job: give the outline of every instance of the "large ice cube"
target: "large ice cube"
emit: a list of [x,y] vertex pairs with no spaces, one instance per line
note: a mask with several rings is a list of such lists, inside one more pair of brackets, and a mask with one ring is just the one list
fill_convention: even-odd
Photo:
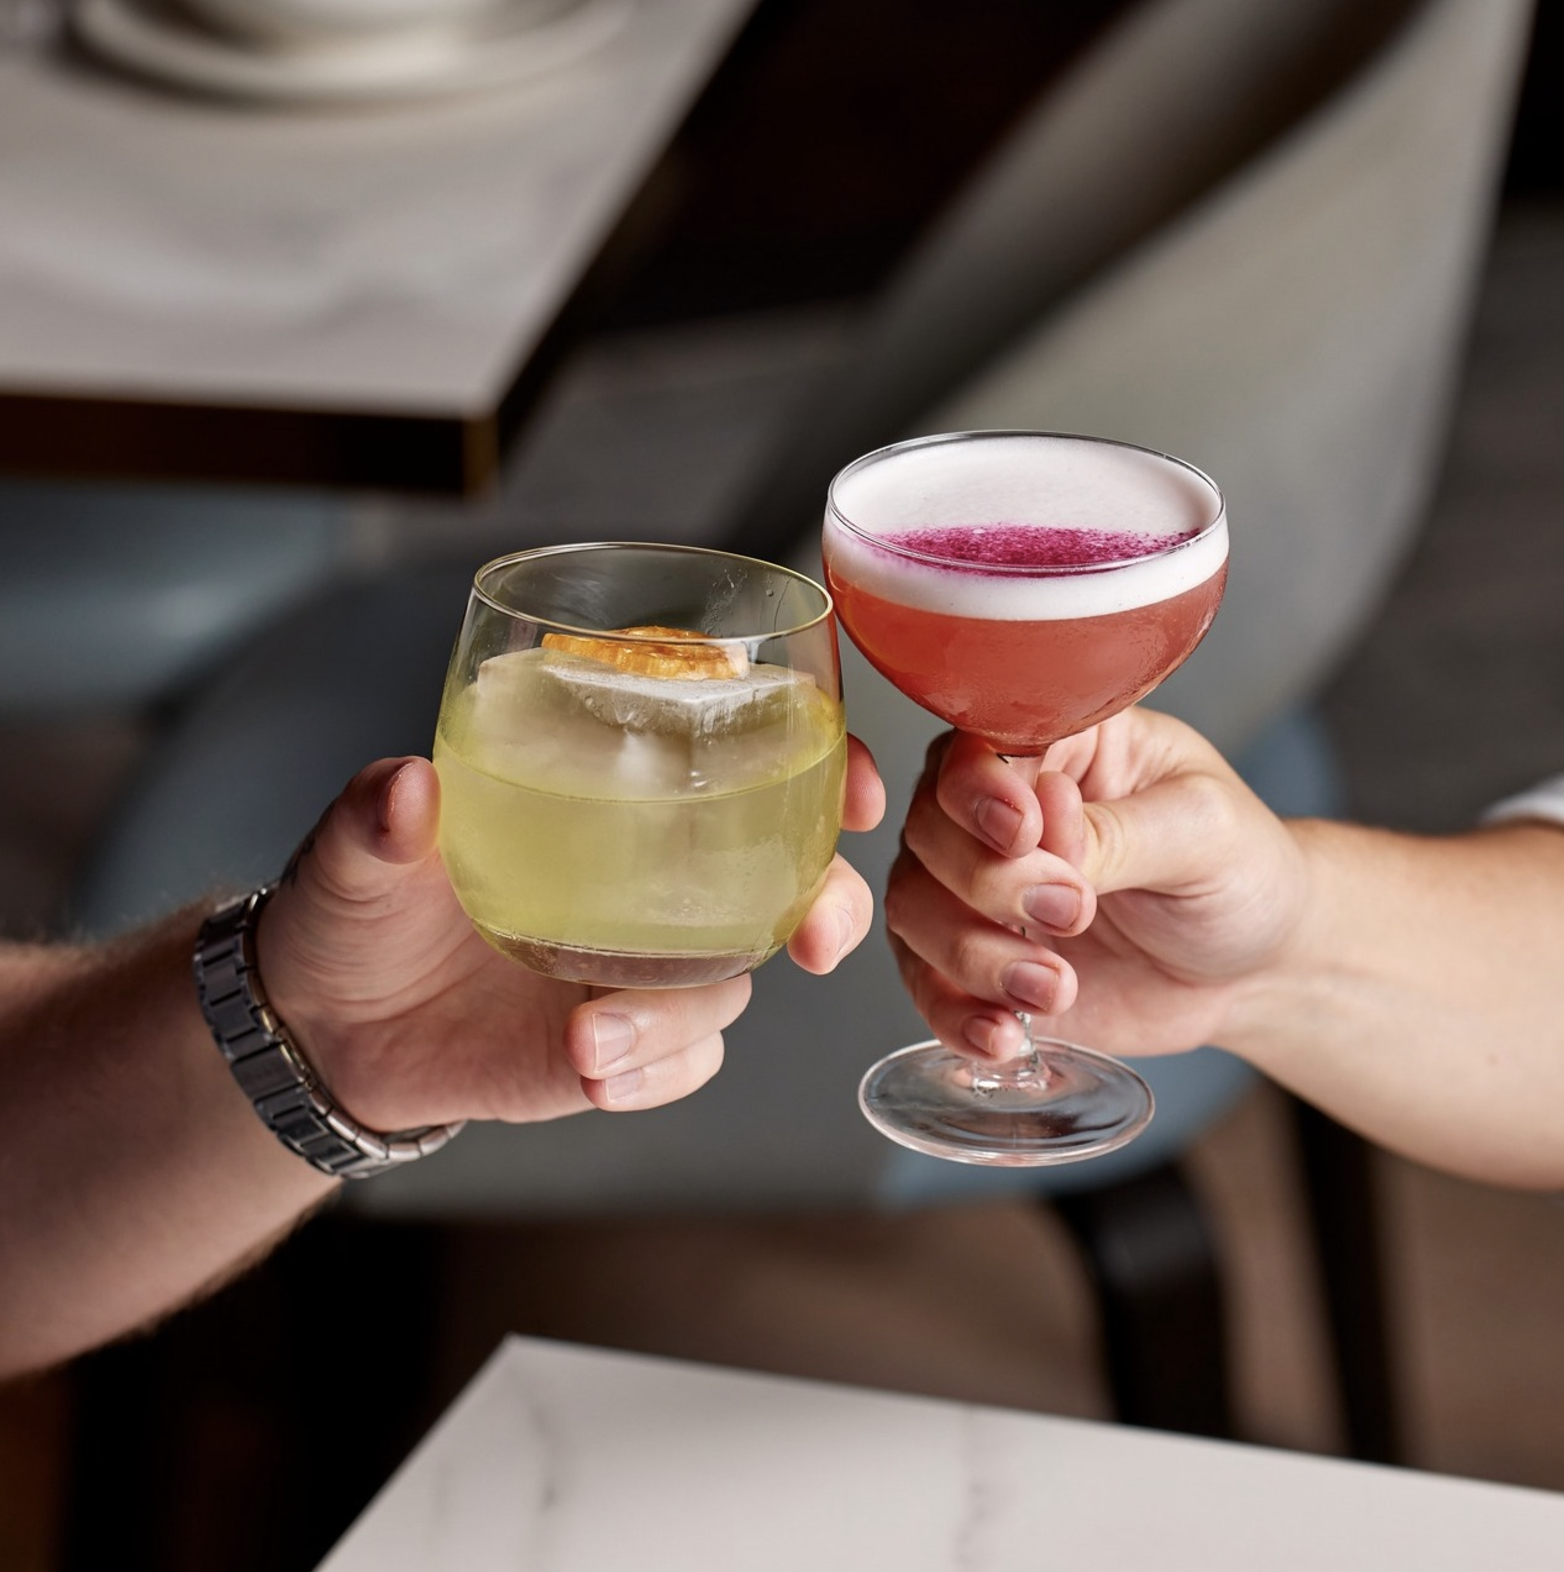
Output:
[[752,730],[780,718],[786,712],[794,683],[807,679],[790,669],[760,664],[738,677],[668,678],[626,672],[598,661],[550,651],[544,655],[539,672],[601,723],[627,732],[654,733],[698,740]]
[[492,740],[502,741],[526,735],[537,728],[540,708],[559,704],[551,686],[539,680],[540,662],[536,651],[523,650],[503,653],[483,660],[476,671],[468,705],[474,729]]

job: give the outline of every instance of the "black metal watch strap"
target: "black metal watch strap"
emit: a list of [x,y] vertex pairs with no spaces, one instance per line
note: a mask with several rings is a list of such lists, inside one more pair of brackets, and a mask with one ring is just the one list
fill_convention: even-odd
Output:
[[464,1127],[461,1123],[431,1126],[389,1134],[366,1130],[339,1108],[267,1001],[255,960],[254,929],[259,913],[276,888],[273,883],[223,906],[203,923],[194,956],[194,976],[202,1012],[233,1074],[263,1122],[284,1145],[322,1171],[341,1178],[365,1178],[428,1155],[442,1147]]

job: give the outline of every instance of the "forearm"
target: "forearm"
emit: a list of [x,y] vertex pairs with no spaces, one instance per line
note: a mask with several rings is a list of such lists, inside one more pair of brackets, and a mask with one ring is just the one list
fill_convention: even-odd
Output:
[[1278,1081],[1379,1142],[1418,1160],[1496,1184],[1564,1189],[1564,1006],[1553,980],[1564,955],[1564,830],[1527,823],[1443,838],[1420,838],[1309,820],[1292,826],[1310,868],[1311,895],[1295,941],[1234,1007],[1224,1041]]
[[200,916],[189,913],[124,943],[99,950],[0,948],[0,1183],[0,1375],[45,1365],[155,1319],[220,1280],[272,1241],[333,1189],[333,1182],[284,1150],[258,1120],[213,1043],[196,1001],[189,964]]

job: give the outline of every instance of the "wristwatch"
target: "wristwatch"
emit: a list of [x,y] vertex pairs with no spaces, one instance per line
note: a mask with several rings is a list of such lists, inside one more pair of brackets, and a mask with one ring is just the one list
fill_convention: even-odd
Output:
[[380,1134],[362,1127],[338,1106],[268,1002],[255,960],[254,933],[260,912],[278,886],[273,883],[222,906],[203,923],[194,956],[195,985],[202,1012],[227,1063],[261,1119],[286,1147],[325,1173],[349,1180],[369,1177],[431,1154],[445,1145],[463,1128],[464,1122]]

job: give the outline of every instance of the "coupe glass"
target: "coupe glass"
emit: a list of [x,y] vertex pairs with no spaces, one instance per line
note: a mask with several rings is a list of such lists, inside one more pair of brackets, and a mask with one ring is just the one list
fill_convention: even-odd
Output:
[[755,968],[784,945],[821,886],[841,828],[846,752],[835,627],[830,598],[819,585],[785,568],[713,550],[637,543],[595,543],[539,549],[492,561],[477,573],[446,681],[433,753],[442,784],[441,849],[457,897],[480,932],[503,953],[548,976],[607,987],[679,987],[715,982]]
[[[825,571],[842,626],[872,665],[907,696],[952,726],[979,736],[1008,758],[1030,757],[1138,701],[1191,654],[1216,615],[1227,575],[1227,525],[1223,497],[1211,479],[1181,460],[1122,443],[1053,433],[981,431],[930,436],[876,451],[847,466],[830,485],[823,537]],[[916,1150],[970,1163],[1037,1166],[1095,1157],[1133,1140],[1153,1115],[1151,1090],[1131,1068],[1092,1048],[1033,1036],[1024,1014],[1030,1045],[1024,1056],[995,1067],[929,1042],[901,1050],[870,1068],[859,1091],[866,1115],[885,1135]]]

